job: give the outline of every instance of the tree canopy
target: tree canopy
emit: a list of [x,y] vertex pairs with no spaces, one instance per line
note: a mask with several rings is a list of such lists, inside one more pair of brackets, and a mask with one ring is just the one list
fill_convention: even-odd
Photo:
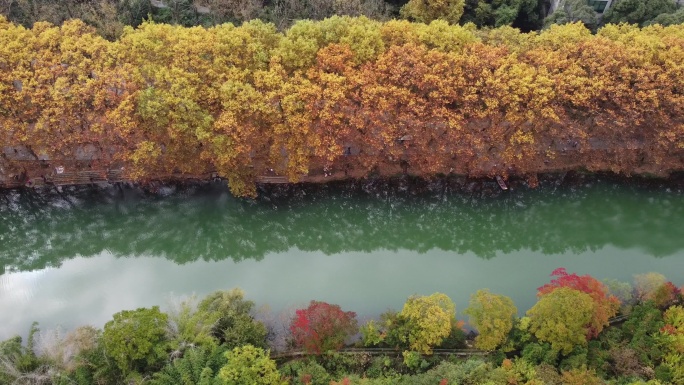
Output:
[[[105,326],[104,332],[92,327],[81,327],[64,335],[60,330],[40,331],[35,322],[31,327],[25,344],[20,336],[0,342],[0,380],[7,383],[108,385],[134,383],[198,385],[247,384],[343,384],[392,385],[435,384],[581,384],[626,383],[678,384],[684,382],[684,309],[681,296],[669,297],[679,290],[670,281],[658,287],[653,297],[632,303],[624,320],[618,321],[588,342],[588,332],[597,302],[593,296],[601,288],[588,276],[577,276],[559,268],[550,283],[540,288],[539,301],[521,319],[513,321],[516,311],[510,298],[481,290],[474,294],[466,312],[480,332],[476,347],[497,350],[489,353],[489,358],[480,357],[482,351],[470,350],[475,357],[455,360],[441,356],[427,357],[435,346],[446,347],[444,338],[453,339],[461,324],[455,322],[455,306],[446,295],[438,293],[428,296],[411,296],[400,313],[390,311],[366,325],[364,343],[394,348],[391,354],[378,356],[358,350],[349,355],[313,349],[307,353],[297,350],[271,352],[244,342],[233,348],[230,338],[219,343],[213,337],[184,340],[185,349],[169,350],[180,343],[178,339],[194,330],[206,333],[205,328],[197,328],[196,320],[224,324],[219,314],[247,314],[253,305],[238,290],[216,292],[206,297],[194,308],[192,299],[182,302],[181,310],[168,317],[156,307],[118,312]],[[312,301],[309,307],[299,310],[291,325],[309,333],[301,335],[319,345],[327,343],[336,348],[345,336],[356,332],[354,314],[324,302]],[[505,357],[511,345],[519,351],[520,355]],[[444,337],[446,324],[451,326],[450,336]],[[508,336],[511,344],[501,344]],[[217,313],[208,318],[203,312]],[[657,304],[661,296],[668,299]]]
[[593,8],[589,6],[585,0],[565,0],[560,3],[562,5],[544,20],[545,25],[557,24],[561,25],[564,24],[580,22],[590,29],[595,29],[598,25],[598,15]]
[[244,292],[238,288],[228,291],[217,291],[206,296],[197,306],[197,312],[202,319],[202,324],[211,326],[211,333],[220,343],[230,348],[237,347],[249,344],[258,347],[265,347],[266,328],[264,324],[254,319],[252,313],[254,306],[254,302],[244,299]]
[[676,3],[672,0],[616,0],[604,14],[604,21],[607,23],[629,23],[643,25],[647,22],[652,20],[662,14],[669,14],[674,13],[676,9]]
[[560,268],[553,271],[551,276],[555,277],[550,283],[546,284],[538,289],[538,295],[541,296],[563,287],[571,288],[589,294],[594,302],[594,306],[592,318],[588,327],[588,338],[594,338],[607,326],[610,318],[615,316],[620,306],[620,302],[617,297],[613,296],[605,285],[601,282],[589,275],[578,276],[576,273],[568,274],[565,268]]
[[426,354],[431,354],[433,347],[438,345],[451,334],[452,327],[456,322],[456,310],[455,306],[449,297],[442,293],[435,293],[428,296],[412,296],[408,298],[399,316],[405,320],[406,334],[400,337],[409,344],[410,350]]
[[224,385],[277,385],[281,383],[280,379],[280,375],[276,367],[276,363],[270,359],[268,351],[249,345],[243,345],[225,353],[227,363],[219,370],[218,377]]
[[541,295],[538,301],[527,313],[530,318],[529,330],[541,341],[549,342],[554,350],[567,355],[577,346],[587,346],[588,326],[591,320],[595,305],[591,296],[578,290],[567,287],[562,287]]
[[511,26],[526,32],[539,29],[541,25],[540,16],[541,12],[539,8],[541,4],[538,0],[466,0],[464,9],[464,13],[460,21],[461,25],[471,22],[480,27],[494,27]]
[[167,337],[168,316],[160,311],[158,305],[151,308],[140,308],[136,310],[127,310],[114,314],[113,319],[106,323],[102,336],[102,340],[107,356],[115,361],[119,369],[126,375],[132,372],[143,373],[150,370],[161,368],[166,359],[169,349]]
[[484,350],[493,350],[505,343],[509,333],[513,327],[514,320],[517,315],[517,309],[512,301],[509,297],[490,293],[487,289],[476,291],[471,297],[469,306],[464,310],[464,314],[469,315],[471,325],[477,330],[478,334],[475,340],[475,346]]
[[309,352],[320,353],[337,350],[343,347],[346,339],[350,336],[356,334],[358,330],[356,317],[356,313],[342,311],[339,305],[332,305],[325,302],[316,301],[312,301],[306,309],[297,309],[294,317],[290,325],[290,331],[294,340],[295,346],[300,347]]
[[458,23],[464,11],[465,0],[409,0],[401,9],[401,16],[414,20],[418,22],[428,23],[438,19],[441,19],[453,24]]

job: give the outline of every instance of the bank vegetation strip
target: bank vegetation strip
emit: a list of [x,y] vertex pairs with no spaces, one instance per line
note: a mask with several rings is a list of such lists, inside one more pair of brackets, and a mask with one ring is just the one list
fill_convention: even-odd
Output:
[[[684,84],[684,27],[607,25],[594,34],[580,24],[554,26],[541,32],[523,33],[509,27],[481,30],[436,21],[426,24],[398,21],[379,22],[364,18],[334,17],[319,22],[301,20],[284,32],[258,20],[236,26],[225,24],[208,28],[145,23],[136,29],[128,28],[117,41],[106,41],[80,20],[69,21],[58,27],[39,21],[29,30],[0,18],[0,182],[54,175],[59,166],[67,172],[120,170],[125,180],[146,181],[177,175],[214,175],[226,179],[235,195],[254,195],[257,178],[273,178],[294,183],[306,178],[358,178],[406,173],[421,177],[454,174],[474,177],[519,175],[534,183],[536,173],[582,169],[664,176],[684,168]],[[42,167],[26,167],[29,160]]]
[[0,383],[103,384],[275,384],[357,384],[361,385],[470,383],[503,385],[512,384],[681,384],[684,379],[681,339],[684,334],[683,291],[659,273],[636,274],[633,285],[617,281],[602,282],[589,275],[577,275],[560,268],[553,271],[551,281],[537,289],[538,302],[521,317],[511,298],[482,289],[471,296],[468,307],[462,310],[476,336],[467,342],[464,322],[457,320],[456,305],[443,293],[409,296],[400,311],[389,310],[359,327],[356,313],[326,302],[312,300],[308,306],[274,317],[261,313],[257,320],[254,302],[245,299],[242,290],[217,291],[199,300],[193,297],[176,305],[167,314],[157,306],[117,312],[102,330],[86,325],[66,333],[41,331],[34,322],[25,345],[19,336],[0,342]]

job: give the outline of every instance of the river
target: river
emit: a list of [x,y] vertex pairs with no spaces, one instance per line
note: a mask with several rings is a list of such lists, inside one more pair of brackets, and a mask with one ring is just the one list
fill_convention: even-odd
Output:
[[186,295],[202,296],[218,289],[242,288],[248,298],[276,313],[302,306],[314,299],[338,304],[367,318],[390,308],[399,310],[408,295],[444,292],[456,302],[458,319],[471,294],[481,288],[512,296],[522,315],[535,302],[535,289],[548,281],[551,270],[564,266],[568,271],[631,282],[634,274],[656,271],[664,274],[677,285],[684,284],[684,193],[678,188],[656,188],[599,180],[591,180],[565,187],[550,182],[535,190],[520,188],[505,192],[453,192],[445,185],[419,191],[400,187],[387,191],[329,187],[303,189],[293,193],[250,201],[232,198],[220,184],[181,188],[163,188],[154,196],[129,187],[106,189],[68,189],[61,193],[3,192],[0,202],[0,340],[15,334],[25,335],[32,321],[38,321],[42,329],[62,328],[67,330],[84,323],[100,327],[117,311],[155,305],[165,306]]

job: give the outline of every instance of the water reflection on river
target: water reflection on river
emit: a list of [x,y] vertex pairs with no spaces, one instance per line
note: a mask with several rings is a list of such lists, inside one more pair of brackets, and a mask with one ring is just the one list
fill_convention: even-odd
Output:
[[467,306],[469,295],[481,287],[512,296],[522,312],[533,304],[535,288],[548,281],[548,273],[563,265],[567,270],[630,281],[633,274],[659,270],[679,285],[684,283],[684,239],[680,234],[684,208],[684,193],[596,183],[579,188],[548,187],[483,198],[450,193],[440,188],[419,196],[395,192],[390,194],[338,193],[326,191],[252,202],[233,199],[219,188],[207,188],[172,193],[165,197],[144,197],[134,190],[92,194],[82,192],[49,198],[9,193],[0,204],[0,266],[0,338],[25,332],[33,319],[48,328],[60,325],[67,328],[86,323],[102,326],[116,311],[166,303],[170,297],[191,294],[203,295],[215,290],[241,286],[251,300],[276,310],[301,305],[312,298],[337,303],[362,315],[374,315],[390,307],[399,308],[408,295],[444,292],[454,299],[459,310]]

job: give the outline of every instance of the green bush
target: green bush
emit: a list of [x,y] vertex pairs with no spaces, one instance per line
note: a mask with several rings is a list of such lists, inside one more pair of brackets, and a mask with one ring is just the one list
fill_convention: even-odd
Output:
[[366,354],[346,354],[334,352],[328,352],[317,357],[319,362],[326,370],[329,373],[334,377],[341,377],[346,374],[357,373],[362,373],[371,361],[371,356]]
[[562,359],[559,365],[559,369],[562,371],[566,371],[568,370],[586,368],[588,360],[587,361],[588,349],[584,347],[575,347],[571,353]]
[[397,371],[394,367],[394,360],[388,356],[381,356],[373,357],[370,363],[370,365],[365,371],[364,375],[370,378],[392,377],[397,375]]
[[301,361],[292,361],[282,366],[279,371],[283,377],[291,379],[291,384],[294,385],[300,384],[323,385],[328,385],[332,379],[332,378],[325,368],[312,358]]
[[628,345],[638,353],[640,361],[649,366],[654,366],[661,358],[663,353],[656,337],[660,329],[665,325],[662,313],[655,305],[654,301],[648,301],[634,307],[628,319],[622,326],[622,332],[625,340],[628,341]]
[[494,366],[480,359],[472,359],[461,363],[444,362],[423,374],[413,376],[406,383],[418,385],[433,385],[438,384],[445,378],[448,384],[477,385],[486,383],[492,379]]
[[210,349],[196,348],[186,350],[181,358],[176,359],[154,374],[153,378],[150,382],[150,385],[157,385],[194,384],[211,385],[219,381],[215,378],[221,367],[227,363],[225,355],[226,347],[215,347]]
[[558,360],[558,352],[554,351],[549,343],[533,342],[525,345],[522,351],[522,358],[531,363],[538,365],[544,363],[555,367]]
[[230,349],[246,345],[251,345],[262,348],[267,348],[266,339],[267,331],[265,326],[260,322],[256,321],[251,314],[254,308],[254,301],[244,300],[244,292],[238,288],[228,291],[217,291],[207,296],[199,303],[197,311],[203,318],[206,324],[212,325],[211,333],[221,344],[225,344]]
[[167,338],[168,322],[168,316],[160,311],[158,306],[150,308],[140,308],[136,310],[128,311],[127,310],[114,314],[113,319],[105,324],[102,340],[107,357],[113,360],[125,376],[133,372],[142,373],[151,373],[162,368],[171,349]]

